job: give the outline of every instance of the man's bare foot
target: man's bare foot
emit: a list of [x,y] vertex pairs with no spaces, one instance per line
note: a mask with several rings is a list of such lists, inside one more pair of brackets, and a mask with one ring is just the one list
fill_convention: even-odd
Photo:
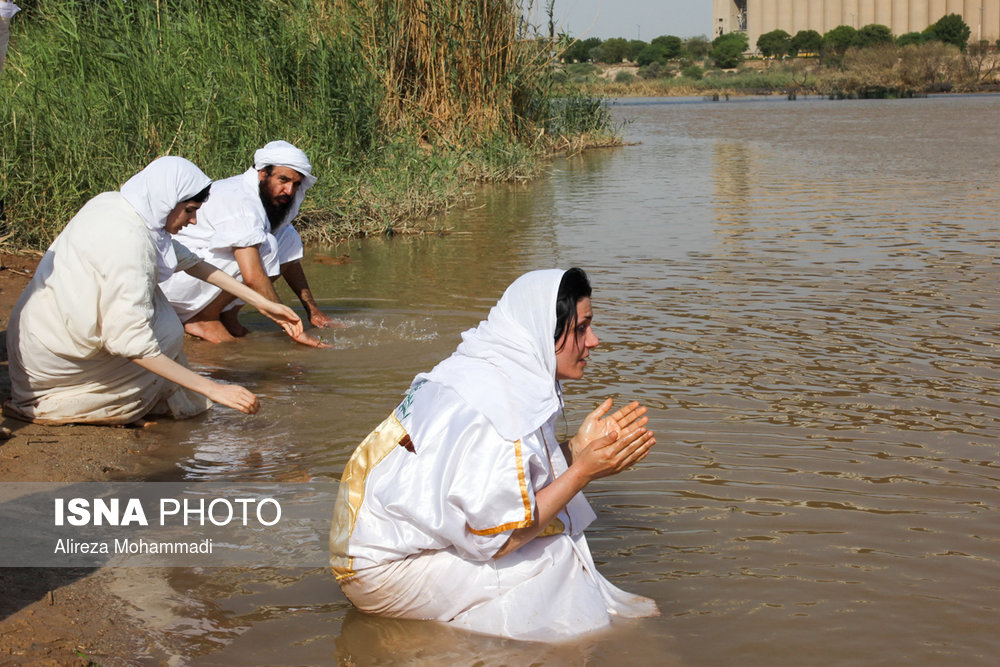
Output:
[[184,326],[186,333],[213,343],[230,342],[237,340],[219,320],[209,320],[207,321],[188,321]]
[[226,329],[232,336],[237,338],[246,336],[250,331],[238,321],[238,308],[233,308],[220,313],[220,321]]
[[140,418],[136,420],[127,424],[121,425],[121,427],[129,429],[144,429],[149,428],[156,425],[157,421],[144,418]]

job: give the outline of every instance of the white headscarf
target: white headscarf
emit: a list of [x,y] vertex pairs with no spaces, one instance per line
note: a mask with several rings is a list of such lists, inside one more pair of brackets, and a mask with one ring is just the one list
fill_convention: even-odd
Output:
[[167,156],[156,159],[122,186],[120,192],[143,219],[157,249],[157,279],[159,283],[170,277],[176,269],[177,263],[171,236],[164,228],[168,215],[179,202],[185,201],[196,195],[211,184],[211,180],[196,166],[186,159],[174,156]]
[[556,301],[560,282],[565,271],[556,269],[535,271],[524,274],[509,286],[486,320],[462,334],[463,341],[452,355],[429,372],[418,375],[414,381],[431,380],[452,388],[471,406],[486,417],[501,436],[509,440],[516,440],[533,432],[561,409],[560,389],[556,377],[555,331],[556,323]]
[[287,141],[278,140],[270,142],[255,152],[254,157],[254,168],[258,171],[262,170],[269,166],[276,166],[290,168],[303,175],[303,180],[284,219],[281,224],[289,222],[297,215],[307,190],[315,184],[316,178],[311,173],[311,163],[304,152]]

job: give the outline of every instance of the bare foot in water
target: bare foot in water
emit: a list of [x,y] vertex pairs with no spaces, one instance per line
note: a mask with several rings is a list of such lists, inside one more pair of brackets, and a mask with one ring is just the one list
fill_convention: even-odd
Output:
[[226,329],[232,336],[237,338],[246,336],[250,331],[238,321],[238,308],[233,308],[225,311],[220,314],[220,321]]
[[184,326],[186,333],[213,343],[230,342],[237,340],[219,320],[209,320],[207,321],[188,321]]

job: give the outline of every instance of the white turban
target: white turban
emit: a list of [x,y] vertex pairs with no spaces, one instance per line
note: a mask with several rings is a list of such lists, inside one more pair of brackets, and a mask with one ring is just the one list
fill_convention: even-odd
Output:
[[158,283],[172,276],[177,264],[171,236],[164,228],[169,214],[177,204],[195,196],[211,184],[211,180],[194,164],[182,157],[166,156],[153,161],[147,167],[131,178],[122,186],[120,192],[144,220],[157,249]]
[[279,140],[270,142],[255,152],[254,157],[254,167],[259,171],[269,166],[277,166],[291,168],[303,175],[304,180],[300,190],[304,192],[314,184],[316,179],[311,173],[311,164],[305,153],[290,143]]
[[290,223],[298,213],[307,190],[315,184],[316,178],[311,173],[311,163],[303,151],[286,141],[279,140],[270,142],[255,152],[254,157],[254,167],[258,172],[269,166],[275,166],[291,168],[303,175],[303,181],[298,189],[287,214],[281,224]]
[[501,436],[512,441],[531,434],[562,408],[560,388],[556,378],[555,330],[556,326],[556,299],[564,270],[540,270],[524,274],[509,286],[486,320],[462,334],[463,341],[452,355],[429,372],[417,376],[413,381],[431,380],[452,388],[471,406],[486,417]]

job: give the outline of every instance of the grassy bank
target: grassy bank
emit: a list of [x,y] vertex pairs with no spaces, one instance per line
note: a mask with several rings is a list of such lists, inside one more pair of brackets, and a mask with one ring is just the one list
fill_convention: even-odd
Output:
[[283,137],[307,151],[320,178],[303,211],[304,236],[327,239],[399,230],[414,219],[453,203],[469,181],[530,177],[541,156],[560,147],[614,141],[613,128],[602,108],[578,92],[567,92],[551,80],[546,48],[522,20],[518,1],[498,0],[470,3],[459,0],[263,0],[253,3],[184,0],[134,1],[39,0],[15,18],[7,63],[0,83],[0,194],[6,206],[9,248],[44,248],[88,197],[115,188],[158,155],[175,154],[191,159],[215,179],[246,170],[254,150],[268,140]]
[[834,98],[883,97],[909,97],[941,92],[994,92],[1000,90],[1000,54],[991,48],[969,47],[965,52],[952,45],[933,42],[901,46],[892,44],[849,49],[842,55],[821,60],[815,57],[746,60],[737,68],[726,70],[711,67],[708,61],[693,65],[668,67],[657,69],[617,65],[568,65],[563,68],[561,78],[575,86],[584,94],[615,97],[628,96],[699,96],[753,94],[821,95]]

